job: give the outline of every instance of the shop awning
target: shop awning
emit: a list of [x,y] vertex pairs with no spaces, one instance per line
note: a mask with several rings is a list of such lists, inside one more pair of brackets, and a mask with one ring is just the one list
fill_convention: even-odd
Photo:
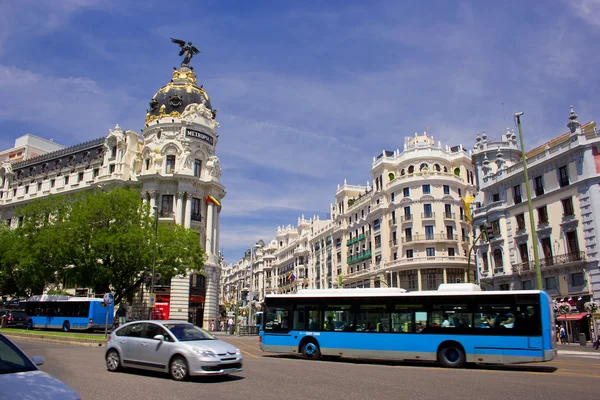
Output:
[[555,319],[559,321],[572,320],[580,320],[583,318],[587,317],[588,314],[586,313],[573,313],[569,314],[565,314],[560,316]]

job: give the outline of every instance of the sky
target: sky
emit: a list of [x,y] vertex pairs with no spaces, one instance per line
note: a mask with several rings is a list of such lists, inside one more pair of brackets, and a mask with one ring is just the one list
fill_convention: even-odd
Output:
[[169,2],[150,0],[0,0],[0,149],[12,148],[15,138],[30,133],[69,146],[103,136],[118,123],[124,129],[141,132],[149,102],[156,91],[170,80],[172,68],[182,62],[170,37],[193,42],[202,52],[191,61],[200,82],[208,92],[220,126],[217,150],[227,194],[222,203],[220,245],[227,262],[236,262],[255,241],[275,238],[278,226],[295,225],[299,216],[327,218],[338,184],[366,184],[371,178],[372,159],[384,150],[402,149],[405,137],[426,131],[444,145],[461,144],[471,150],[477,134],[485,130],[491,140],[498,140],[508,127],[515,130],[513,113],[523,111],[522,126],[528,150],[567,131],[569,105],[573,105],[581,123],[600,119],[600,52],[600,0],[492,1],[306,1],[299,2],[226,0]]

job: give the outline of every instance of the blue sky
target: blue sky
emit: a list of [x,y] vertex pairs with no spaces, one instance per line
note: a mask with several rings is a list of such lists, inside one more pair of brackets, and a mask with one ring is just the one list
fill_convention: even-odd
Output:
[[383,150],[402,149],[405,137],[426,130],[444,144],[472,147],[476,135],[484,129],[493,140],[514,126],[512,114],[524,110],[523,127],[529,149],[565,132],[569,107],[572,103],[582,122],[600,119],[599,74],[600,0],[494,1],[299,1],[175,1],[0,0],[0,148],[11,148],[15,138],[29,132],[68,146],[105,135],[116,124],[140,133],[149,101],[157,89],[170,80],[172,68],[181,63],[170,37],[192,41],[202,52],[192,61],[200,81],[209,94],[221,125],[218,148],[227,194],[222,210],[221,248],[229,263],[237,261],[254,241],[273,238],[278,225],[295,224],[299,215],[326,215],[339,183],[365,184],[370,178],[371,159]]

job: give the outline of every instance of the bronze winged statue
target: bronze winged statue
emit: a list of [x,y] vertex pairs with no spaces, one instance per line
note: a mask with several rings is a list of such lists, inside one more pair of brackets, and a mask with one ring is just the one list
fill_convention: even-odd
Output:
[[181,49],[179,56],[185,55],[184,59],[182,62],[181,66],[188,66],[193,56],[199,54],[200,52],[196,47],[192,45],[192,42],[186,42],[182,40],[176,39],[171,38],[172,42],[178,44]]

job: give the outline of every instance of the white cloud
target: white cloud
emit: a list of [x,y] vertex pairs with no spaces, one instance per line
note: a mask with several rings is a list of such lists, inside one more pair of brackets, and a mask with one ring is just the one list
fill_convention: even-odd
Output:
[[[277,226],[271,226],[255,225],[244,223],[229,224],[226,220],[221,220],[220,245],[225,254],[232,254],[233,249],[238,250],[238,252],[234,252],[241,258],[243,249],[246,245],[249,249],[249,246],[254,243],[261,239],[267,243],[271,240],[276,237],[277,231]],[[227,262],[231,263],[239,261],[236,259],[228,259]]]
[[586,22],[592,25],[599,26],[600,28],[600,0],[567,0],[566,4],[570,6],[578,17],[582,19]]

